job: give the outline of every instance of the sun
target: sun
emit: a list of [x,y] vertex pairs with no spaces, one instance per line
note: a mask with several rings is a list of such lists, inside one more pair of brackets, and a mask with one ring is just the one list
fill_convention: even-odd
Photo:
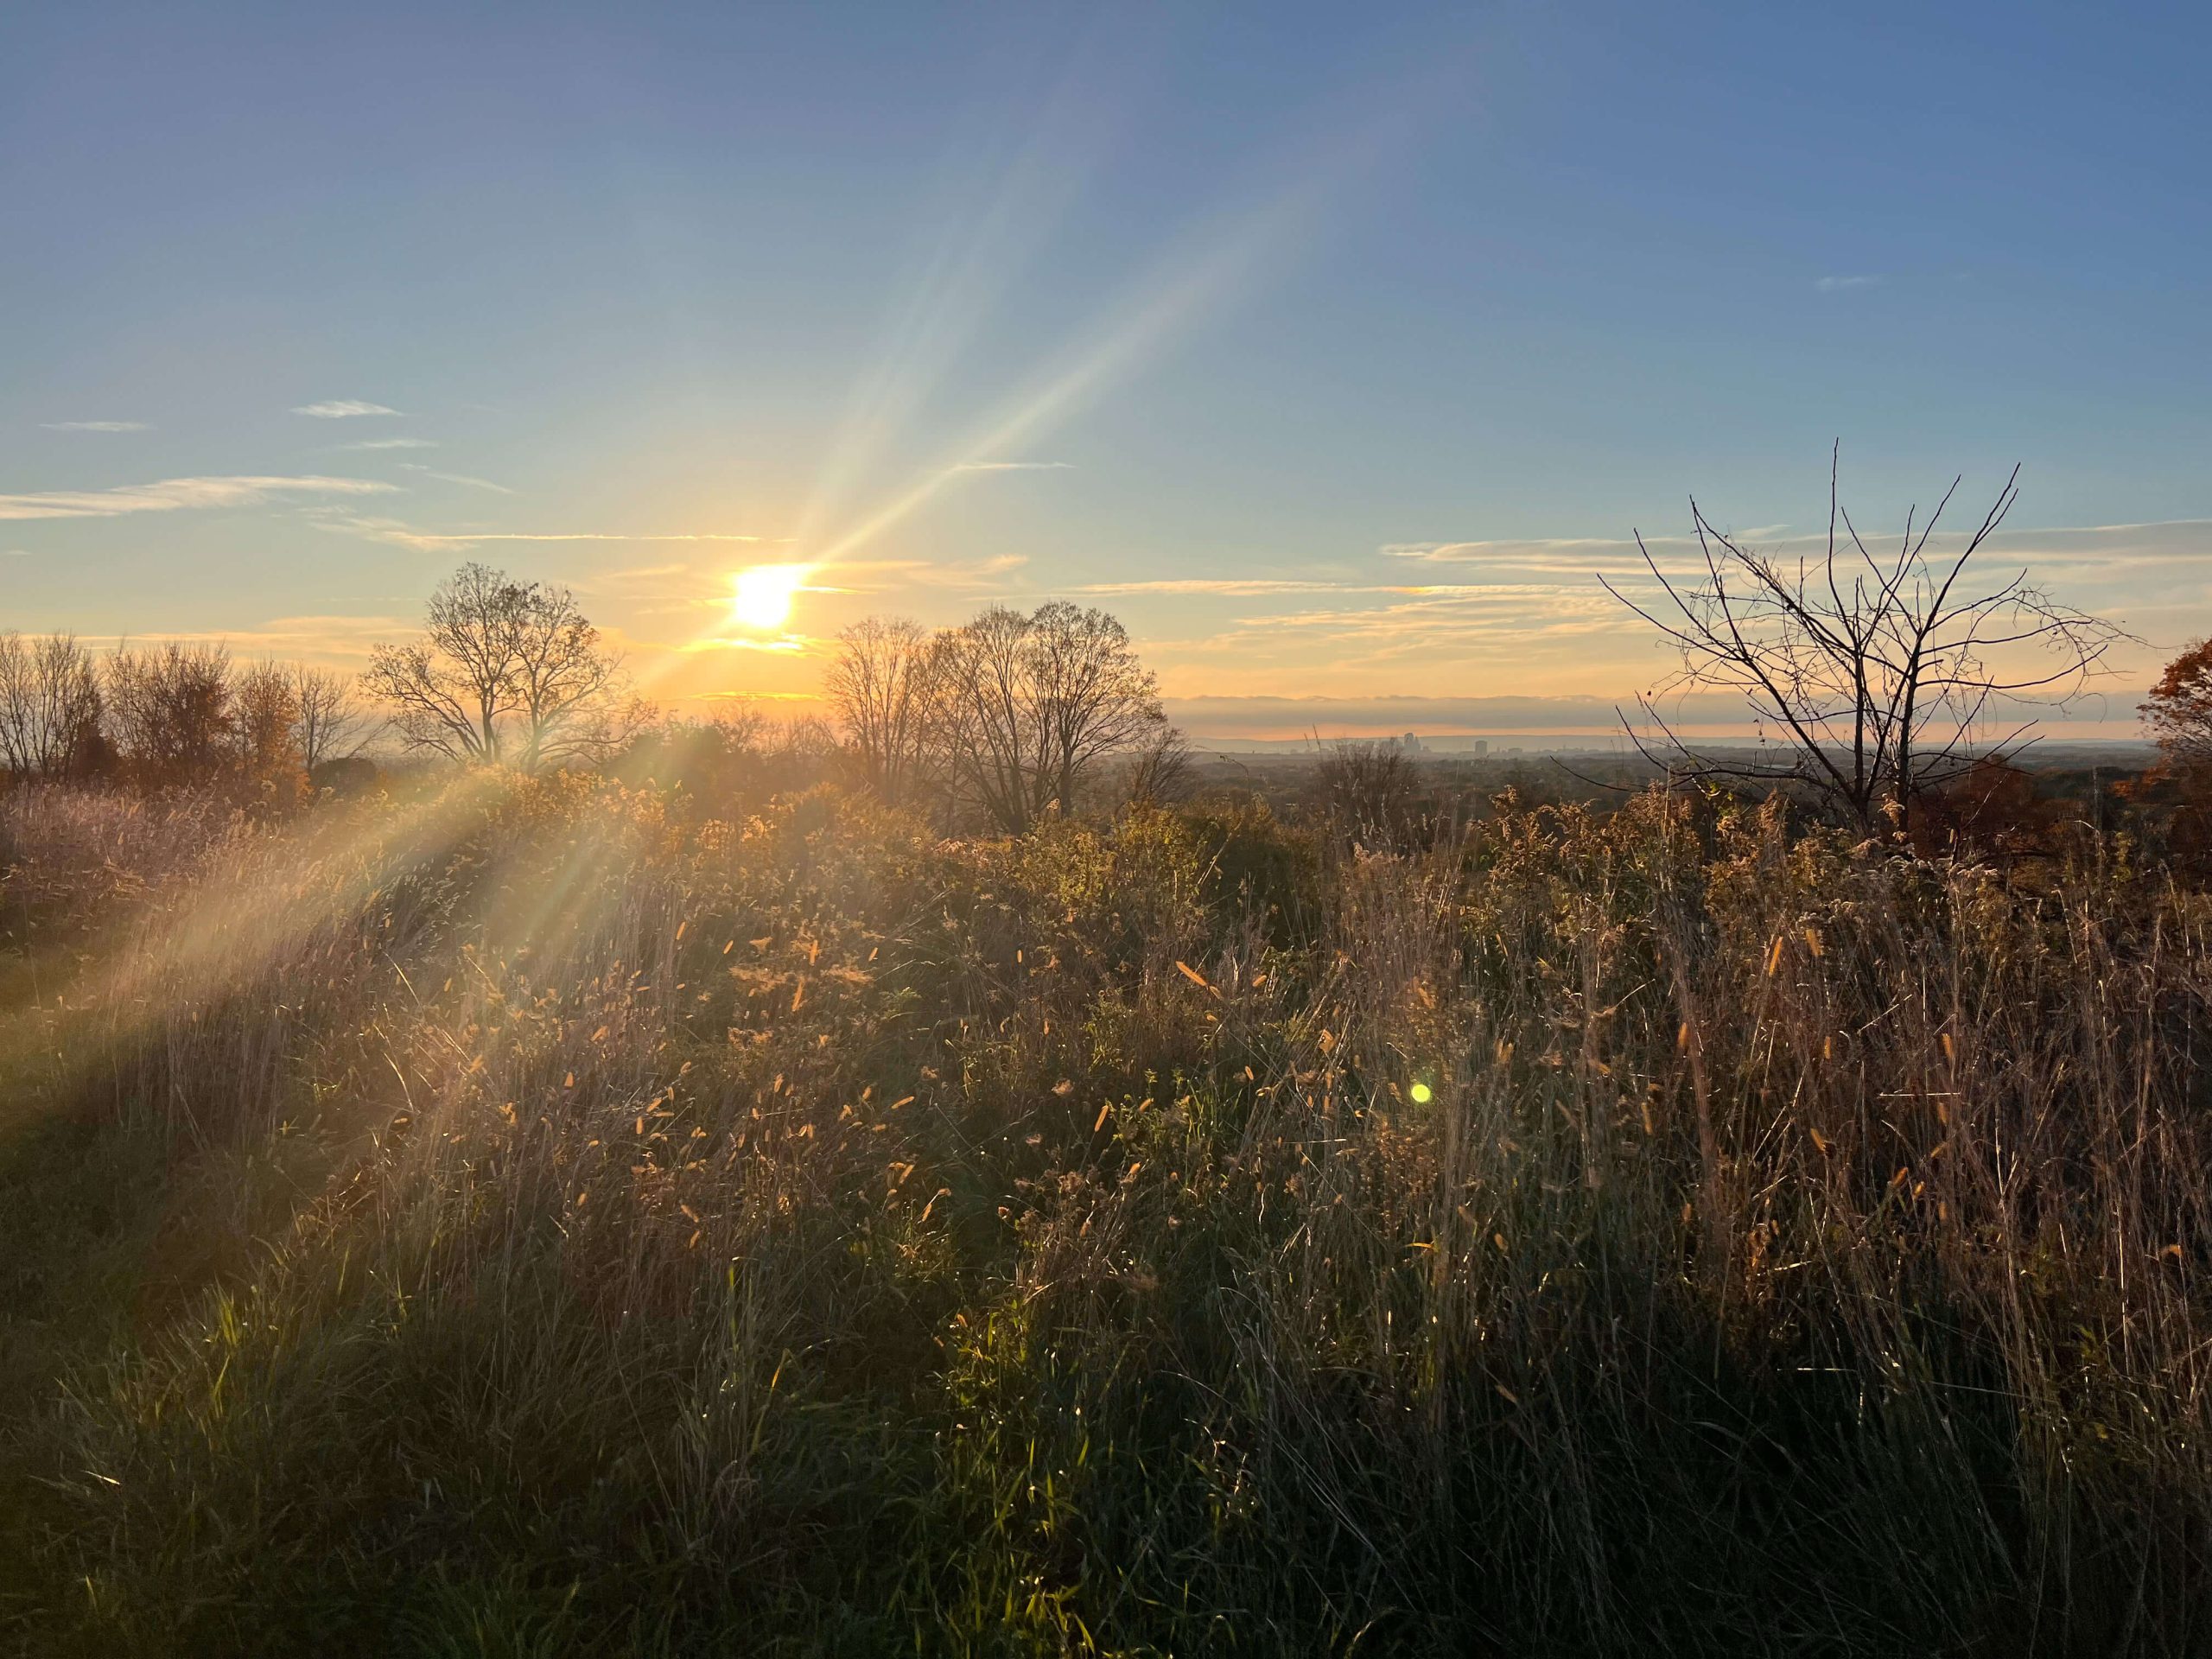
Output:
[[760,632],[781,632],[790,620],[796,594],[802,590],[814,568],[810,563],[761,564],[739,571],[734,577],[730,620],[737,626]]

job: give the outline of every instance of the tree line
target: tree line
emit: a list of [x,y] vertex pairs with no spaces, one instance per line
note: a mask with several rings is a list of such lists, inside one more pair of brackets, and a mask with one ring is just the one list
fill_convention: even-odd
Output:
[[[1120,792],[1155,798],[1178,787],[1185,766],[1183,741],[1165,719],[1155,677],[1143,666],[1120,620],[1100,610],[1052,601],[1027,613],[994,606],[962,626],[932,631],[906,619],[868,617],[839,634],[826,665],[823,688],[832,721],[821,756],[888,804],[924,810],[946,825],[1020,833],[1046,817],[1076,811],[1110,772]],[[429,602],[423,634],[405,645],[377,646],[362,683],[404,748],[447,760],[537,768],[607,763],[631,749],[678,750],[667,723],[631,690],[621,664],[568,590],[470,563],[442,583]],[[749,744],[753,722],[721,722],[721,738]]]
[[325,668],[284,661],[239,662],[221,644],[173,641],[120,648],[103,659],[68,632],[33,636],[0,632],[0,772],[27,781],[120,782],[149,789],[207,782],[280,802],[304,792],[309,776],[356,753],[375,723],[348,677]]
[[824,689],[855,779],[887,803],[979,819],[1003,833],[1020,834],[1046,817],[1077,811],[1103,773],[1110,771],[1123,798],[1156,798],[1176,791],[1188,771],[1184,739],[1165,718],[1154,674],[1142,666],[1121,621],[1100,610],[1052,601],[1028,613],[998,605],[963,625],[932,632],[905,618],[868,618],[842,631],[825,674]]
[[[2107,670],[2111,650],[2133,638],[2110,620],[2068,607],[2018,572],[1983,580],[1980,556],[2017,498],[2017,471],[1958,552],[1937,556],[1930,542],[1952,494],[1885,554],[1870,550],[1838,499],[1833,456],[1826,551],[1788,564],[1722,533],[1692,501],[1696,556],[1687,575],[1669,570],[1638,541],[1650,587],[1642,594],[1600,581],[1680,653],[1679,672],[1643,698],[1629,734],[1645,757],[1672,777],[1786,788],[1863,834],[1907,835],[1916,812],[2021,753],[2036,731],[2024,711],[2064,707]],[[359,680],[302,664],[234,662],[221,645],[163,643],[96,658],[72,637],[0,634],[0,771],[21,779],[110,779],[154,787],[224,779],[280,799],[380,733],[416,756],[532,770],[609,764],[626,753],[661,756],[755,745],[757,720],[671,722],[632,692],[621,663],[569,589],[470,563],[438,584],[416,639],[376,647]],[[1029,612],[994,605],[960,626],[931,630],[906,618],[868,617],[836,636],[824,666],[829,728],[794,730],[785,745],[892,805],[921,811],[944,827],[1014,833],[1110,798],[1167,798],[1188,784],[1189,753],[1120,620],[1103,611],[1054,601]],[[2153,781],[2212,802],[2212,642],[2171,663],[2140,709],[2165,758]],[[1691,690],[1735,693],[1763,734],[1758,752],[1713,751],[1677,734],[1662,704]]]
[[[945,825],[1020,833],[1046,817],[1078,810],[1109,772],[1122,794],[1156,798],[1177,788],[1187,768],[1182,737],[1166,721],[1154,675],[1143,666],[1121,621],[1097,609],[1052,601],[1030,613],[995,605],[961,626],[931,631],[908,619],[868,617],[838,635],[825,666],[824,691],[833,728],[816,745],[801,731],[789,747],[815,747],[851,782],[893,805],[922,810]],[[664,753],[703,746],[671,741],[670,729],[630,690],[620,663],[568,590],[469,563],[439,586],[417,640],[377,648],[362,685],[386,711],[403,747],[447,760],[542,766],[603,764],[640,745]],[[721,722],[717,736],[749,745],[753,722]]]
[[[359,678],[294,663],[239,663],[219,644],[168,642],[98,656],[72,635],[0,634],[0,771],[22,780],[114,781],[151,789],[200,782],[232,785],[281,803],[301,795],[311,776],[380,737],[416,757],[533,771],[612,765],[626,754],[695,755],[709,736],[722,747],[758,748],[761,722],[747,715],[710,722],[671,722],[633,692],[621,662],[569,589],[469,563],[436,587],[416,639],[375,646]],[[1110,780],[1119,795],[1160,798],[1179,788],[1187,768],[1183,741],[1164,717],[1155,677],[1142,665],[1122,624],[1104,612],[1055,601],[1029,613],[994,606],[960,626],[931,631],[904,619],[868,618],[837,637],[824,673],[830,728],[787,733],[785,747],[893,804],[924,811],[945,825],[1020,833],[1048,816],[1075,811]]]

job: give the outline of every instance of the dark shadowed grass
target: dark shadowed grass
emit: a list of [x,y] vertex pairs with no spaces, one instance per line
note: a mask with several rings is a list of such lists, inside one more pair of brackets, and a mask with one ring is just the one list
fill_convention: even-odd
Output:
[[12,800],[0,1224],[10,1278],[0,1330],[0,1628],[30,1651],[99,1653],[2190,1653],[2206,1650],[2205,1254],[2212,1237],[2200,1043],[2212,972],[2202,899],[2110,865],[2021,884],[1785,832],[1778,818],[1651,798],[1610,819],[1509,810],[1444,842],[1382,854],[1313,839],[1248,807],[1050,826],[1016,842],[954,843],[833,793],[802,797],[741,823],[672,822],[653,795],[572,780],[472,783],[406,807],[362,804],[287,831],[87,798]]

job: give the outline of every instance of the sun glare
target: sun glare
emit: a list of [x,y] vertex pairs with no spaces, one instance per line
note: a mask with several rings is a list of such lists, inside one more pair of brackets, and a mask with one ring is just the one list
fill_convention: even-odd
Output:
[[810,564],[768,564],[752,567],[736,574],[730,619],[739,626],[766,632],[782,631],[790,620],[796,594],[802,590],[814,567]]

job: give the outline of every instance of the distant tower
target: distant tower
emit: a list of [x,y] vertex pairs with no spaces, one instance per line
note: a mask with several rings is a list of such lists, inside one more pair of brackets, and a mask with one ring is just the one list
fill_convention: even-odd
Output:
[[1487,756],[1489,751],[1489,743],[1487,740],[1477,739],[1473,744],[1473,753],[1478,757]]
[[1401,747],[1408,753],[1417,753],[1421,752],[1421,745],[1416,734],[1411,732],[1405,733],[1401,741]]

